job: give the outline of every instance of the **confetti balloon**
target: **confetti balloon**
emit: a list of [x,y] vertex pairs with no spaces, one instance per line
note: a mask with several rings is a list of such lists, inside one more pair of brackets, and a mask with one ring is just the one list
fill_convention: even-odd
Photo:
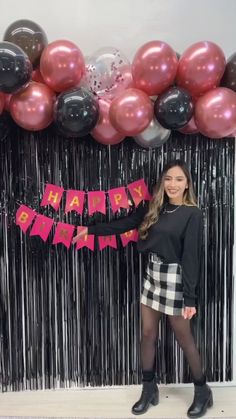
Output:
[[86,72],[81,85],[90,89],[94,93],[101,97],[106,96],[106,98],[111,99],[124,90],[130,87],[132,87],[133,81],[132,82],[131,66],[128,60],[119,49],[112,47],[105,47],[97,51],[86,60]]

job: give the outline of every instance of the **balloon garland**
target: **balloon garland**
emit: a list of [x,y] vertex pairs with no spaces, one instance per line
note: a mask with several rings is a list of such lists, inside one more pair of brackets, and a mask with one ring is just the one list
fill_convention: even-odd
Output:
[[219,46],[209,41],[201,41],[192,45],[179,57],[170,45],[162,41],[156,40],[147,42],[136,51],[132,64],[118,48],[110,47],[102,48],[86,59],[78,46],[69,40],[57,40],[48,44],[47,37],[44,31],[37,23],[24,19],[13,22],[6,30],[3,40],[0,44],[0,114],[4,111],[9,112],[14,121],[22,128],[32,131],[42,130],[54,123],[56,130],[65,137],[83,137],[89,133],[99,142],[106,145],[118,144],[127,136],[132,136],[140,147],[158,147],[168,140],[171,130],[177,130],[186,134],[199,132],[211,138],[219,138],[236,135],[236,53],[231,56],[227,63],[223,52]]

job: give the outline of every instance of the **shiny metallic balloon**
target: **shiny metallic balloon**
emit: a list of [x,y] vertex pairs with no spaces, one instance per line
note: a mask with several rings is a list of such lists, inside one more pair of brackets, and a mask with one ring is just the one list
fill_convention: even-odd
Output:
[[61,93],[57,98],[54,111],[54,122],[57,131],[66,137],[81,137],[87,135],[95,126],[99,117],[99,106],[96,97],[88,90],[81,87],[77,89],[75,88]]
[[196,125],[200,133],[210,138],[222,138],[231,134],[236,131],[236,93],[230,89],[222,87],[219,87],[208,92],[197,101],[195,109],[195,119]]
[[154,40],[155,41],[150,41],[141,46],[136,53],[132,65],[132,73],[135,87],[147,93],[149,96],[158,95],[166,90],[174,82],[178,65],[177,55],[170,45],[162,41]]
[[164,128],[168,129],[178,129],[183,127],[189,122],[193,115],[194,108],[192,99],[190,95],[187,90],[175,86],[171,87],[158,97],[154,105],[154,113],[156,118]]
[[133,136],[137,135],[149,126],[153,116],[153,105],[150,99],[147,94],[140,90],[131,88],[132,89],[127,89],[119,94],[112,102],[110,108],[109,115],[111,123],[116,130],[125,136]]
[[224,53],[218,45],[212,42],[206,41],[201,41],[191,45],[184,51],[179,60],[179,61],[176,79],[177,85],[186,89],[194,96],[199,96],[209,91],[218,86],[224,73],[226,62]]
[[26,53],[30,60],[33,66],[36,67],[39,63],[41,55],[44,49],[48,43],[46,34],[42,28],[36,23],[30,20],[25,19],[21,19],[14,22],[9,26],[5,32],[3,40],[6,41],[11,42],[20,47]]
[[44,84],[31,81],[26,88],[15,94],[11,98],[9,107],[11,115],[14,120],[18,125],[27,130],[34,131],[38,131],[44,129],[50,125],[53,119],[53,107],[55,100],[55,94],[49,87]]
[[134,137],[135,142],[139,145],[144,148],[154,148],[162,146],[168,139],[171,133],[171,130],[166,129],[160,125],[158,121],[154,118],[153,118],[151,122],[147,128],[141,133]]
[[62,92],[71,88],[77,87],[85,71],[85,64],[83,54],[77,45],[70,41],[66,40],[57,40],[50,43],[43,51],[40,61],[40,72],[47,85],[53,90],[57,92]]
[[227,61],[227,63],[223,77],[222,77],[220,85],[224,87],[231,89],[236,92],[236,53],[233,53],[229,58]]
[[3,41],[5,42],[0,42],[0,91],[7,93],[15,93],[28,84],[31,78],[32,68],[31,62],[28,57],[22,49],[18,46],[12,43]]
[[91,134],[95,140],[102,144],[107,145],[114,145],[119,143],[124,140],[124,136],[117,131],[112,125],[110,120],[109,113],[111,102],[102,98],[100,98],[98,102],[99,106],[99,118],[96,125],[92,131],[91,130]]

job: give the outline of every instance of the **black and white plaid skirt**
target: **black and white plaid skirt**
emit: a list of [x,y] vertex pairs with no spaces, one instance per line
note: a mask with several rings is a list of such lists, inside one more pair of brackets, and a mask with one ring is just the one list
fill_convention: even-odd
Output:
[[168,264],[163,262],[156,254],[150,254],[145,276],[141,298],[141,303],[153,309],[169,315],[182,315],[184,306],[183,297],[182,270],[180,265],[176,263],[172,263]]

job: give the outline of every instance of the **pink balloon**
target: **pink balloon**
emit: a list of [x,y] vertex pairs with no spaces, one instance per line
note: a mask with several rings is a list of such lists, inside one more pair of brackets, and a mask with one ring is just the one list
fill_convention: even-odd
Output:
[[132,64],[132,73],[135,85],[139,89],[145,92],[150,96],[157,95],[165,91],[174,82],[178,65],[178,60],[175,52],[167,43],[157,40],[155,41],[151,41],[145,44],[137,51]]
[[18,125],[27,130],[35,131],[43,129],[47,127],[52,122],[53,118],[53,107],[55,100],[55,96],[48,86],[40,83],[35,82],[31,82],[26,88],[17,93],[12,96],[10,103],[10,111],[12,117]]
[[5,101],[5,97],[4,93],[0,92],[0,114],[1,114],[4,108]]
[[43,78],[39,68],[35,69],[32,73],[32,79],[33,81],[45,84],[45,82]]
[[178,130],[180,132],[184,134],[191,134],[198,133],[199,131],[196,125],[194,117],[194,115],[190,120],[185,126]]
[[114,145],[119,143],[124,140],[124,135],[120,134],[112,125],[110,120],[109,113],[111,102],[103,99],[99,99],[99,111],[100,115],[99,120],[95,127],[91,132],[91,134],[95,140],[105,145]]
[[124,91],[113,100],[111,104],[110,109],[109,115],[111,123],[117,131],[126,136],[133,136],[138,134],[142,132],[150,123],[153,117],[153,104],[148,96],[143,92],[137,89],[131,88]]
[[79,48],[72,42],[65,40],[59,40],[51,43],[45,48],[42,54],[40,62],[40,71],[43,78],[50,88],[57,92],[61,92],[70,88],[78,85],[85,72],[85,64],[83,55]]
[[208,92],[197,101],[195,109],[195,119],[196,125],[199,130],[202,134],[211,138],[221,138],[226,136],[230,134],[236,130],[236,93],[228,88],[222,88],[220,87]]
[[185,88],[193,95],[199,96],[214,88],[219,85],[219,84],[224,72],[226,64],[226,60],[223,52],[219,46],[212,42],[206,41],[200,41],[190,46],[180,57],[177,72],[176,81],[178,85]]
[[226,136],[226,138],[235,138],[236,136],[236,131],[234,132],[233,132]]

